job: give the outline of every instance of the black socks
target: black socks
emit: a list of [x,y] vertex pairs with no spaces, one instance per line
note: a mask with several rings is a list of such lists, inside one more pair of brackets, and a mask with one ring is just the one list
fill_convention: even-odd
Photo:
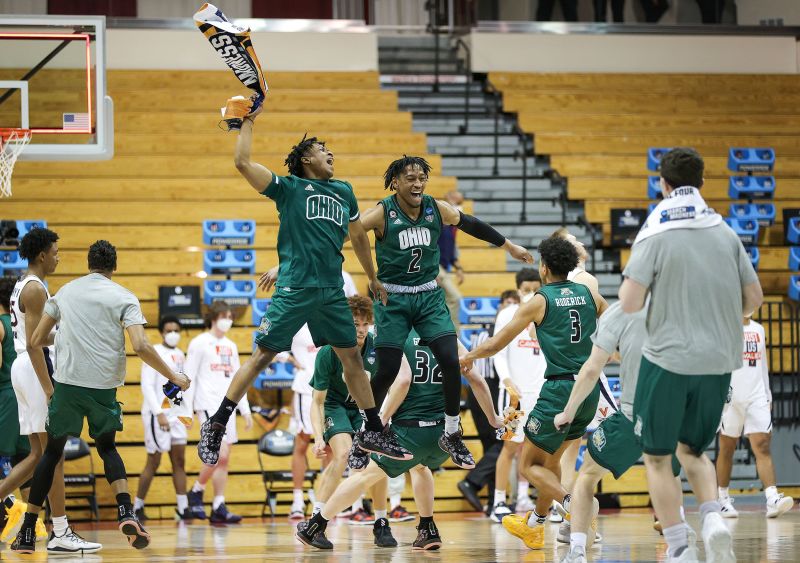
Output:
[[217,412],[212,417],[212,421],[226,426],[230,418],[237,407],[237,403],[225,397],[222,402]]
[[120,493],[116,495],[116,499],[117,503],[120,508],[127,508],[132,507],[131,499],[129,493]]
[[377,407],[371,407],[363,410],[365,418],[365,429],[370,431],[383,432],[384,427],[379,416]]

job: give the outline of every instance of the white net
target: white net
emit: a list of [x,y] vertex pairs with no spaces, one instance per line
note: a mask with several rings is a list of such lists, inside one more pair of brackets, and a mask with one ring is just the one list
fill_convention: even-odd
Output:
[[9,197],[12,195],[11,184],[11,179],[16,160],[30,141],[31,137],[31,133],[29,130],[19,129],[17,130],[4,130],[0,136],[0,197]]

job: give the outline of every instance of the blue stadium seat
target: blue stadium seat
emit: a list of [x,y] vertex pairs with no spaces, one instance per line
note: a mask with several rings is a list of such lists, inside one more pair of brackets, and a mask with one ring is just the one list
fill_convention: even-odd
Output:
[[744,245],[753,245],[757,244],[759,228],[758,222],[754,220],[747,220],[741,221],[729,217],[724,220],[736,233]]
[[256,286],[254,282],[247,280],[204,280],[204,304],[209,305],[215,301],[222,300],[232,306],[247,306],[255,298]]
[[789,243],[796,244],[800,244],[800,217],[794,217],[790,219],[789,224],[787,228],[787,239]]
[[250,246],[254,244],[256,224],[254,220],[230,220],[214,219],[203,221],[203,242],[205,245],[220,246]]
[[776,208],[773,203],[757,202],[754,205],[756,209],[755,210],[756,220],[762,225],[771,225],[775,223],[776,215]]
[[253,387],[260,389],[290,389],[294,379],[294,367],[290,364],[282,362],[270,364],[270,369],[259,374],[253,382]]
[[462,328],[459,336],[462,343],[466,348],[471,349],[472,347],[472,337],[477,334],[483,331],[483,328]]
[[267,298],[261,299],[254,299],[251,304],[252,325],[259,326],[263,317],[271,302],[271,299]]
[[657,207],[658,203],[652,203],[648,205],[648,215],[652,213],[656,207]]
[[757,272],[760,260],[760,252],[758,247],[754,246],[745,247],[753,267]]
[[20,257],[18,251],[0,251],[0,275],[16,277],[21,276],[27,268],[28,264],[27,260]]
[[660,176],[649,176],[648,179],[648,191],[647,191],[649,199],[657,200],[662,198],[662,193],[660,183]]
[[21,240],[27,233],[36,228],[47,228],[47,222],[43,220],[17,220],[17,228],[19,232],[19,239]]
[[750,172],[768,172],[773,170],[775,162],[775,151],[770,148],[755,148],[735,147],[729,149],[728,169],[735,172],[739,172],[743,171]]
[[499,298],[481,297],[475,297],[471,298],[462,298],[460,305],[459,321],[463,324],[489,324],[493,323],[497,313],[497,308],[499,304]]
[[250,274],[255,273],[255,269],[256,259],[255,250],[250,249],[236,250],[229,250],[211,249],[204,251],[204,271],[211,275]]
[[772,199],[774,195],[776,183],[774,177],[770,176],[731,176],[729,180],[729,198],[734,199]]
[[790,276],[788,294],[791,299],[795,301],[800,301],[800,275]]
[[761,225],[770,225],[774,224],[776,215],[776,209],[774,204],[768,203],[759,202],[750,204],[731,204],[729,210],[729,217],[737,219],[741,221],[756,221]]
[[788,264],[789,269],[793,271],[800,271],[800,247],[795,246],[790,248]]
[[671,148],[656,147],[652,147],[648,149],[647,156],[647,164],[648,170],[654,171],[658,171],[660,168],[660,161],[663,155],[670,151]]

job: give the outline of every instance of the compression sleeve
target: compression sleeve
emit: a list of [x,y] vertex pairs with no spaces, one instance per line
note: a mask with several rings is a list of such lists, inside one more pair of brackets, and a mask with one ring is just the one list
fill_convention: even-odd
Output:
[[490,225],[473,216],[460,212],[460,220],[456,227],[466,233],[478,239],[489,243],[500,248],[505,243],[506,238]]

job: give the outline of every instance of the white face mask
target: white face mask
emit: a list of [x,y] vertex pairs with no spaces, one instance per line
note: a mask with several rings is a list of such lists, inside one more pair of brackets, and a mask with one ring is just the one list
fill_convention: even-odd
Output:
[[179,332],[175,331],[171,331],[164,335],[164,341],[166,345],[173,348],[176,347],[180,340],[181,336]]
[[216,321],[216,328],[221,332],[225,333],[229,331],[233,324],[233,319],[221,318]]

